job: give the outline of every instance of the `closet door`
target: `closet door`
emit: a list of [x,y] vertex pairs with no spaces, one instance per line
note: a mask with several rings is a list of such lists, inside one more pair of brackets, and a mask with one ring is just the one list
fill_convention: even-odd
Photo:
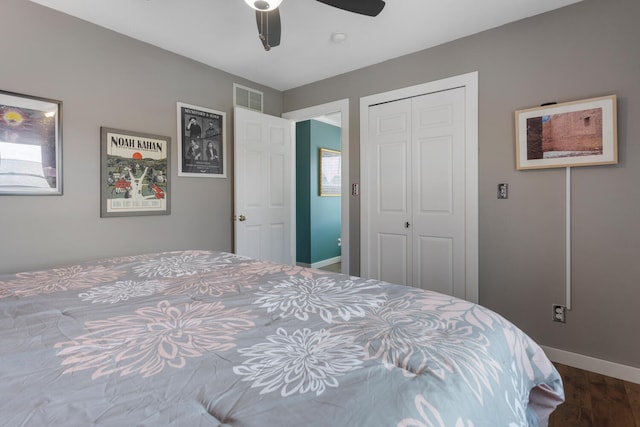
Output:
[[366,210],[369,217],[367,229],[362,231],[368,235],[368,267],[367,277],[405,285],[412,285],[411,268],[411,220],[412,202],[410,196],[412,191],[410,162],[411,150],[411,99],[406,99],[369,107],[369,137],[366,148],[365,159],[366,165],[361,173],[369,174],[365,180],[370,187],[362,190],[368,192],[368,205]]
[[465,297],[465,88],[458,88],[412,98],[411,157],[413,209],[411,213],[413,286],[458,296]]
[[464,298],[466,290],[465,229],[465,137],[465,88],[461,87],[372,106],[369,109],[368,139],[363,147],[363,173],[366,177],[367,206],[363,207],[367,216],[364,230],[368,243],[363,255],[367,257],[368,271],[363,272],[368,277],[418,287]]

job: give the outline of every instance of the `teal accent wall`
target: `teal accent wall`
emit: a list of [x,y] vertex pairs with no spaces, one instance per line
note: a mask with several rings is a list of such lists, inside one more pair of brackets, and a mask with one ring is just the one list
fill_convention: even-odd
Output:
[[311,264],[311,219],[310,182],[311,176],[309,171],[310,165],[311,129],[311,125],[310,121],[306,121],[296,123],[296,261],[302,263]]
[[320,197],[319,192],[319,154],[320,148],[326,148],[341,151],[341,135],[340,128],[319,121],[311,120],[297,123],[296,128],[296,164],[297,256],[297,262],[312,264],[341,255],[341,249],[338,245],[338,240],[341,236],[341,197]]

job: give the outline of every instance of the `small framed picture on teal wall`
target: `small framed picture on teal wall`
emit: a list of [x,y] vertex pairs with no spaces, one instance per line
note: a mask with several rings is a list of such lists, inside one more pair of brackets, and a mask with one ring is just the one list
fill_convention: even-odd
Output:
[[336,150],[320,148],[320,152],[319,161],[320,165],[319,190],[320,196],[341,196],[341,152]]

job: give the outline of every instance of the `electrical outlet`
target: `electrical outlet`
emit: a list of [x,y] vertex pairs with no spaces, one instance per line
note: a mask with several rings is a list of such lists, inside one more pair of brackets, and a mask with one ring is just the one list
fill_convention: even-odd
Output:
[[565,323],[566,307],[562,305],[557,304],[553,304],[553,320],[557,322],[560,322]]

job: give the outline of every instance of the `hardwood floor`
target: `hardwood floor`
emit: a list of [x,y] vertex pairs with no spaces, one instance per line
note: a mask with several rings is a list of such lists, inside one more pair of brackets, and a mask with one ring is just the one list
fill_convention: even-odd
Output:
[[341,262],[339,262],[320,268],[323,270],[340,273],[341,271]]
[[627,382],[610,377],[556,363],[556,367],[563,379],[565,391],[565,402],[557,408],[550,418],[549,427],[640,427],[640,384]]

